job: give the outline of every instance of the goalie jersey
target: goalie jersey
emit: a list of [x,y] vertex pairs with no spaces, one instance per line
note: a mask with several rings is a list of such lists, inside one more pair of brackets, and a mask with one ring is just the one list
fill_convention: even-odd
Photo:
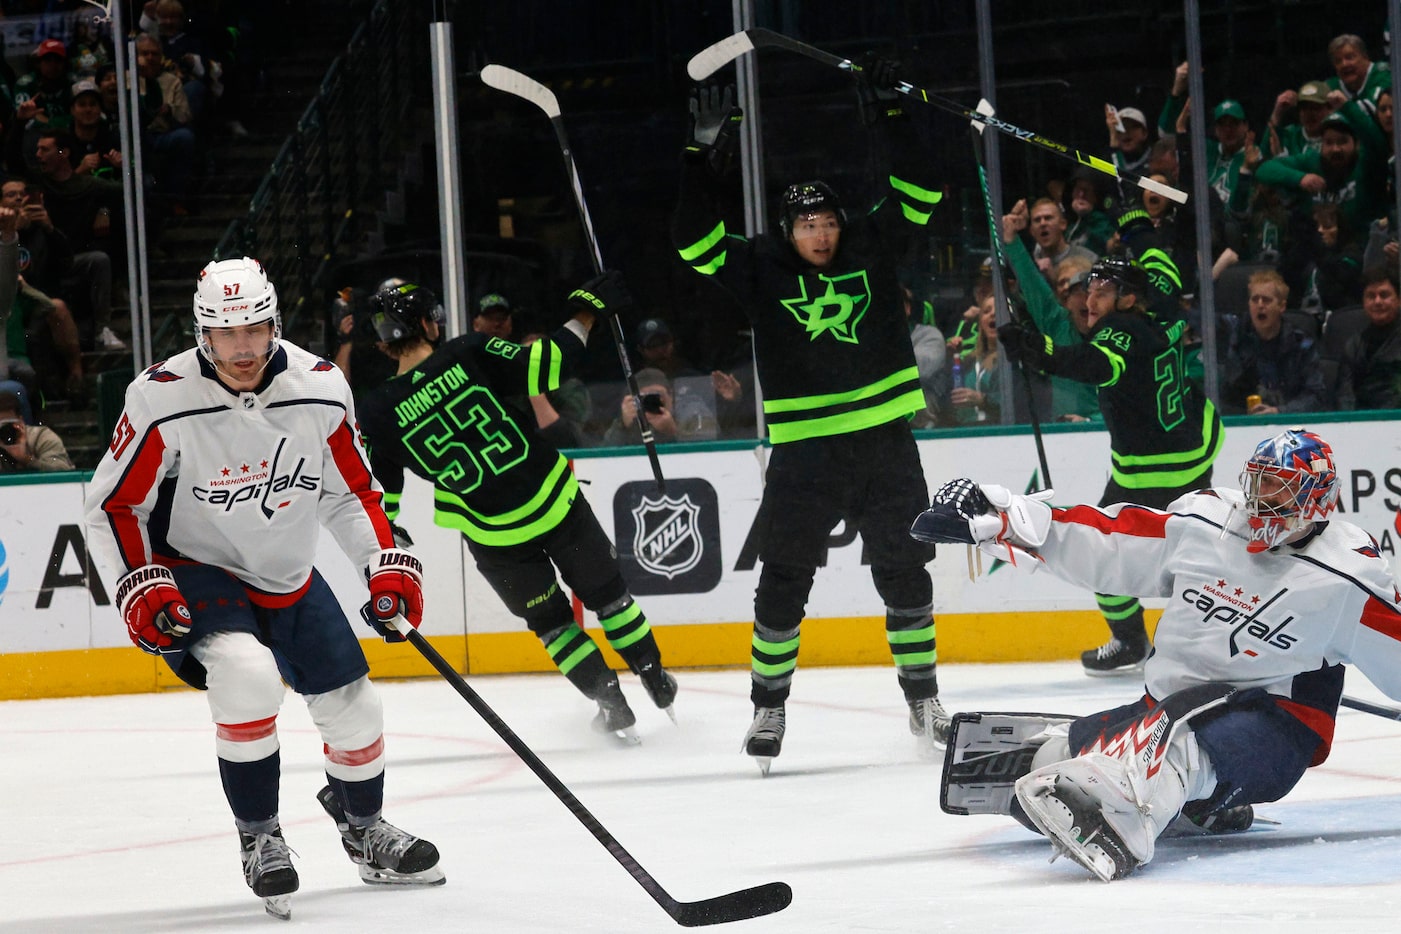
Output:
[[1305,540],[1255,555],[1247,553],[1244,497],[1239,491],[1221,488],[1184,495],[1163,511],[1127,504],[1054,508],[1048,540],[1037,550],[1046,568],[1065,581],[1093,590],[1167,599],[1144,670],[1147,691],[1155,699],[1207,682],[1262,688],[1276,697],[1278,704],[1329,743],[1339,695],[1318,696],[1316,679],[1296,677],[1341,663],[1353,664],[1390,697],[1401,699],[1401,595],[1373,537],[1341,519],[1319,523]]
[[223,568],[243,583],[257,605],[284,607],[298,597],[309,582],[321,525],[326,527],[355,566],[364,568],[381,549],[394,547],[391,531],[382,507],[382,491],[372,476],[354,426],[354,411],[349,385],[334,364],[282,341],[269,360],[261,390],[239,393],[224,387],[198,349],[187,350],[142,372],[128,387],[124,409],[106,454],[93,475],[86,502],[90,548],[111,568],[122,574],[147,563],[175,564],[190,560]]

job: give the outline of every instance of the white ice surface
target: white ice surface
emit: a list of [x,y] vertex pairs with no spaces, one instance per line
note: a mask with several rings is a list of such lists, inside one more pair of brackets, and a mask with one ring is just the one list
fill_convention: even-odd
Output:
[[[1050,845],[1006,818],[946,816],[938,807],[938,764],[919,759],[890,668],[799,670],[784,751],[766,780],[738,749],[750,716],[747,671],[680,671],[679,727],[648,705],[635,678],[623,678],[645,742],[619,749],[587,729],[592,707],[557,676],[478,677],[471,683],[595,816],[675,899],[697,900],[779,879],[792,885],[794,902],[780,914],[717,928],[739,932],[1090,931],[1395,931],[1401,903],[1401,723],[1342,710],[1333,755],[1282,802],[1257,808],[1280,825],[1229,838],[1161,841],[1155,861],[1129,879],[1105,885],[1065,859],[1049,864]],[[439,845],[448,882],[442,887],[404,891],[363,885],[314,797],[323,782],[320,745],[299,698],[289,694],[280,718],[283,763],[282,824],[302,879],[290,923],[270,919],[242,882],[233,827],[219,785],[205,700],[196,692],[0,703],[0,931],[29,932],[477,932],[660,932],[679,929],[591,835],[446,683],[431,679],[381,685],[387,714],[387,819]],[[1073,663],[941,666],[942,697],[951,709],[1083,713],[1133,699],[1139,687],[1132,679],[1087,679]],[[1355,678],[1348,693],[1382,701],[1369,684]]]

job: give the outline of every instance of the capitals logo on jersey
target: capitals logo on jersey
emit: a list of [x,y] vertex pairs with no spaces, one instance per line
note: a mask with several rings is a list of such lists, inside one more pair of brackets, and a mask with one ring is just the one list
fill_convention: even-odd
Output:
[[1259,651],[1251,642],[1286,651],[1297,642],[1297,637],[1284,631],[1294,619],[1292,614],[1277,622],[1265,619],[1265,611],[1288,593],[1289,588],[1282,589],[1267,599],[1231,585],[1223,578],[1196,588],[1188,588],[1182,592],[1182,599],[1202,612],[1204,622],[1218,621],[1231,626],[1229,641],[1229,656],[1234,657],[1241,654],[1251,657],[1259,656]]
[[833,277],[819,274],[816,278],[826,286],[820,294],[809,296],[809,277],[799,277],[800,296],[780,300],[809,335],[810,340],[815,341],[828,333],[836,340],[855,344],[859,342],[856,331],[870,304],[871,291],[865,270]]
[[280,441],[271,460],[261,458],[255,463],[246,462],[222,467],[220,475],[192,488],[194,498],[227,513],[247,504],[255,504],[265,519],[270,520],[281,510],[290,505],[298,495],[319,493],[322,478],[304,473],[307,463],[303,457],[292,467],[279,463],[287,442],[285,438]]

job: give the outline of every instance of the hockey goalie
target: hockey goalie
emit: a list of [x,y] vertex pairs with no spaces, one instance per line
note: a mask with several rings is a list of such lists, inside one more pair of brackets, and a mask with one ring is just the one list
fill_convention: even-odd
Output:
[[1025,496],[965,479],[945,483],[913,524],[910,535],[923,542],[966,543],[1017,565],[1039,568],[1089,590],[1167,599],[1145,669],[1145,693],[1137,701],[1079,719],[1029,714],[958,714],[946,754],[941,802],[949,813],[1006,813],[1047,836],[1052,845],[1104,881],[1122,878],[1152,860],[1156,839],[1170,829],[1219,834],[1250,827],[1255,803],[1279,800],[1328,755],[1347,664],[1353,664],[1387,695],[1401,700],[1401,595],[1373,537],[1334,515],[1340,484],[1330,446],[1313,432],[1293,428],[1260,443],[1239,476],[1241,489],[1215,488],[1185,494],[1163,511],[1134,505],[1051,507],[1049,492]]

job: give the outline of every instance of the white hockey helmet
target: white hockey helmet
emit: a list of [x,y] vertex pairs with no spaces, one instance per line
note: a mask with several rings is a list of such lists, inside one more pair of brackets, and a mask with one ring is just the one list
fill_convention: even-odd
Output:
[[276,342],[281,337],[281,324],[276,292],[260,262],[250,257],[209,262],[200,272],[193,300],[194,322],[198,345],[208,358],[213,359],[205,334],[206,328],[227,328],[270,321],[274,324],[272,341]]

